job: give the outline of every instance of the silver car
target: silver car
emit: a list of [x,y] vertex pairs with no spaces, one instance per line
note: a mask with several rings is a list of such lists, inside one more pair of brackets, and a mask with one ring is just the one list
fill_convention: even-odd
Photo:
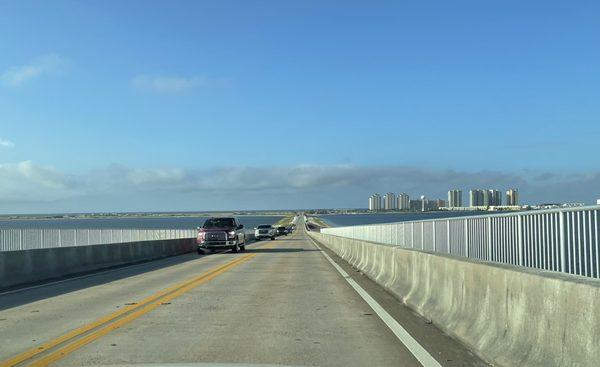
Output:
[[262,239],[271,238],[269,239],[274,240],[276,235],[276,229],[274,228],[270,225],[259,225],[259,226],[255,228],[255,237],[256,241],[260,241]]

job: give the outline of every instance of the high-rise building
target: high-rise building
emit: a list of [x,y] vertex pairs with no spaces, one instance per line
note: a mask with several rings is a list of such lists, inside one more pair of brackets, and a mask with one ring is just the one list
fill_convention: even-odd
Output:
[[501,206],[502,204],[502,200],[501,195],[499,190],[491,189],[493,190],[487,190],[489,191],[490,199],[490,204],[488,205],[495,206]]
[[384,209],[387,210],[393,210],[397,209],[397,205],[396,196],[394,193],[388,192],[388,193],[384,195],[383,199],[384,205]]
[[487,207],[491,205],[491,195],[490,190],[481,190],[482,194],[482,205]]
[[483,194],[482,190],[476,189],[472,189],[474,190],[470,190],[469,195],[470,206],[472,207],[483,206]]
[[427,200],[425,196],[423,195],[422,194],[420,198],[421,200],[421,211],[423,211],[423,212],[427,210]]
[[502,206],[502,201],[500,191],[493,189],[474,189],[470,191],[470,206],[474,207]]
[[422,203],[420,199],[419,201],[418,199],[416,200],[410,200],[409,204],[410,206],[410,210],[413,211],[420,211],[422,207]]
[[448,207],[462,207],[462,191],[457,189],[452,190],[448,191]]
[[399,210],[410,210],[410,200],[409,195],[405,193],[402,193],[398,195],[397,202],[398,200],[398,204],[397,206]]
[[509,189],[506,193],[506,205],[513,206],[518,206],[519,204],[519,193],[517,189]]
[[377,194],[373,194],[369,199],[369,210],[372,211],[380,211],[382,208],[381,196],[380,195],[376,193]]

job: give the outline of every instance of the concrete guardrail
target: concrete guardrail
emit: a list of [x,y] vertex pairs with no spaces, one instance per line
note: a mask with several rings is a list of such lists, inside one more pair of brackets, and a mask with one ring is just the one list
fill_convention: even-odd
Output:
[[313,232],[309,235],[391,292],[397,298],[449,334],[465,344],[481,357],[494,365],[507,366],[597,366],[600,360],[600,280],[593,279],[547,271],[523,268],[463,258],[445,254],[436,254]]
[[0,252],[0,290],[19,285],[102,269],[111,267],[156,259],[190,252],[196,250],[195,239],[172,239],[170,240],[162,240],[83,246],[62,247]]

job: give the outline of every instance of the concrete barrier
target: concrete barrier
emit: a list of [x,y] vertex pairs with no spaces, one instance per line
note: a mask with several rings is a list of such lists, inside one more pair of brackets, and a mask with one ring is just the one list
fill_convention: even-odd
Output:
[[600,281],[581,277],[494,264],[355,240],[310,231],[312,237],[391,292],[400,300],[446,332],[464,343],[485,360],[497,366],[598,366],[600,359]]
[[40,249],[0,252],[0,290],[19,285],[102,269],[120,265],[146,261],[193,251],[196,247],[194,239],[175,239],[98,245]]

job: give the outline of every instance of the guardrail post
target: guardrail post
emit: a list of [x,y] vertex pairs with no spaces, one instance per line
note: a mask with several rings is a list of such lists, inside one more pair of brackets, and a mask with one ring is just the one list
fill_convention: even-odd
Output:
[[424,222],[419,223],[421,224],[421,249],[424,250]]
[[435,253],[437,248],[436,243],[436,221],[432,221],[432,225],[433,231],[432,235],[433,243],[433,250]]
[[87,229],[87,244],[89,247],[90,243],[90,229]]
[[594,241],[591,243],[595,243],[596,247],[596,278],[600,278],[600,256],[598,252],[600,249],[600,241],[598,237],[598,210],[594,210]]
[[560,239],[559,237],[561,261],[560,262],[560,271],[563,272],[567,272],[566,259],[566,249],[565,232],[564,228],[565,224],[565,212],[560,212],[559,215],[559,227],[560,225],[559,233]]
[[466,219],[464,220],[465,224],[465,256],[468,257],[469,257],[469,244],[468,225],[468,220]]
[[19,232],[19,249],[22,250],[23,250],[23,229],[20,229]]
[[520,266],[524,266],[524,246],[523,225],[523,218],[522,214],[517,216],[518,224],[518,237],[519,255],[518,262]]
[[450,230],[450,220],[446,220],[447,224],[447,249],[449,255],[451,251],[451,247]]
[[487,217],[487,247],[488,249],[487,260],[490,261],[492,260],[492,232],[491,217]]
[[411,248],[414,248],[414,222],[411,222]]
[[40,229],[40,247],[38,248],[43,248],[44,246],[44,233],[43,229]]

